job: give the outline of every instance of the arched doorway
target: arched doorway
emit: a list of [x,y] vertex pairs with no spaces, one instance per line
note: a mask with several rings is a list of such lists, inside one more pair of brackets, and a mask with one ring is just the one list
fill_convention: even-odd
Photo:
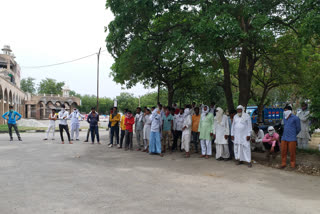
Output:
[[46,107],[45,103],[41,101],[38,103],[39,114],[37,116],[37,120],[38,118],[41,119],[45,119]]
[[11,90],[9,92],[9,106],[14,104],[12,104],[13,102],[13,96]]
[[4,95],[3,99],[4,105],[4,110],[3,108],[4,113],[8,111],[9,109],[9,102],[8,93],[7,89],[4,90],[4,94],[3,97]]
[[[3,115],[4,113],[4,107],[3,92],[1,84],[0,87],[0,114]],[[4,120],[1,116],[0,121],[0,123],[3,124],[4,124]]]

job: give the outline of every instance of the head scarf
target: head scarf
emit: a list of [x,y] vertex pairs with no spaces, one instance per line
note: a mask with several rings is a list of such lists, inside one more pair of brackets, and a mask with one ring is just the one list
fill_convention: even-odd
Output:
[[189,108],[186,108],[184,111],[184,117],[186,117],[190,115],[190,113],[191,113]]
[[238,113],[237,113],[239,117],[242,117],[243,114],[245,109],[244,108],[242,105],[239,105],[237,108],[237,110],[242,109],[242,111],[241,115]]
[[215,117],[218,123],[221,123],[222,122],[223,114],[224,112],[222,108],[219,107],[215,110],[217,110],[216,115]]
[[[208,114],[210,110],[208,106],[206,105],[204,105],[202,109],[201,120],[204,120],[207,115]],[[207,110],[205,111],[204,109],[206,106]]]
[[286,110],[285,112],[284,110],[284,115],[285,119],[288,119],[292,112],[291,110]]
[[132,113],[128,112],[127,112],[125,116],[125,117],[129,119],[133,117]]
[[274,136],[272,135],[276,132],[275,131],[273,126],[269,126],[268,128],[268,132],[270,136]]

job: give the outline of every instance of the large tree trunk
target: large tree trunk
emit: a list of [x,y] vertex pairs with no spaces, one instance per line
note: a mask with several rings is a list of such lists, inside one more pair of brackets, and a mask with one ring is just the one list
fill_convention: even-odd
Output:
[[239,91],[239,104],[245,107],[246,107],[250,98],[251,78],[249,75],[247,67],[247,56],[246,49],[247,48],[243,47],[241,52],[239,65],[238,70]]
[[168,106],[170,106],[171,107],[173,103],[174,91],[175,91],[174,88],[171,84],[167,84],[168,94]]
[[228,109],[229,111],[234,109],[233,96],[231,85],[231,81],[230,68],[229,62],[226,58],[222,53],[219,53],[220,58],[223,66],[224,72],[224,82],[223,87],[227,103]]
[[266,87],[265,87],[262,94],[260,101],[258,105],[258,123],[263,123],[263,111],[265,100],[269,91],[270,90]]

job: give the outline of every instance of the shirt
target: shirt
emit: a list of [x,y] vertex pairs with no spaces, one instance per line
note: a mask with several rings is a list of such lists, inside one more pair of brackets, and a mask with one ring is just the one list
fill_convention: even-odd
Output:
[[165,115],[164,114],[162,118],[163,124],[163,131],[170,131],[172,129],[171,124],[172,126],[171,122],[173,121],[173,118],[171,114],[169,114],[168,117]]
[[264,138],[264,134],[263,130],[259,129],[258,133],[257,135],[253,129],[251,132],[251,139],[253,139],[257,142],[255,143],[261,143],[263,138]]
[[122,115],[120,124],[121,130],[124,130],[122,131],[126,130],[125,119],[125,115]]
[[54,114],[50,114],[49,117],[50,122],[48,123],[51,125],[55,125],[55,120],[51,120],[54,119],[56,119],[56,115]]
[[152,123],[151,121],[151,132],[160,132],[161,122],[161,115],[157,113],[158,109],[155,109],[152,114],[151,119]]
[[292,142],[293,141],[297,141],[297,136],[301,130],[300,121],[300,119],[296,116],[292,114],[291,114],[288,119],[283,118],[284,125],[284,129],[282,139],[284,141]]
[[198,115],[194,114],[192,117],[192,132],[198,132],[199,124],[201,116],[200,114]]
[[[275,133],[274,132],[273,136],[270,136],[268,132],[264,137],[262,141],[263,143],[267,143],[272,145],[273,148],[276,144],[277,143],[280,149],[280,145],[279,134]],[[275,141],[271,141],[272,137],[273,138],[277,139]]]
[[95,115],[94,117],[92,113],[91,112],[88,116],[87,121],[90,125],[91,126],[98,126],[99,118],[99,114],[95,113]]
[[[67,117],[68,119],[69,113],[66,111],[60,111],[58,115],[60,121],[59,122],[60,125],[68,125],[67,122]],[[66,119],[64,119],[65,117]]]
[[126,130],[128,130],[129,132],[133,132],[133,126],[135,123],[134,117],[128,118],[126,116],[125,121]]
[[183,114],[177,114],[179,115],[175,115],[175,120],[174,118],[175,124],[175,130],[180,131],[182,131],[183,126],[184,116]]
[[143,117],[143,113],[141,112],[140,114],[136,114],[135,117],[135,130],[138,131],[142,131],[143,129],[143,119],[142,121]]
[[113,117],[113,116],[111,113],[109,117],[109,122],[111,122],[111,127],[118,126],[118,124],[120,120],[120,114],[117,114],[117,115]]
[[[16,120],[17,120],[21,119],[22,115],[15,111],[9,112],[11,111],[9,111],[5,113],[1,116],[6,120],[8,120],[8,124],[16,124]],[[19,116],[18,117],[18,118],[15,117]],[[8,115],[8,119],[7,117]]]

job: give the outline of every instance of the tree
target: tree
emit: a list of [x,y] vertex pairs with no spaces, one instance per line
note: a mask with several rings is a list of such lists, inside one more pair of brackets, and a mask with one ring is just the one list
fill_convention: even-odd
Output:
[[141,81],[146,86],[153,87],[162,86],[166,88],[168,92],[168,105],[172,104],[175,91],[180,88],[186,87],[185,82],[196,76],[199,71],[199,65],[200,61],[192,43],[192,37],[188,20],[188,12],[180,9],[177,7],[174,15],[162,11],[163,8],[157,6],[150,1],[122,1],[108,0],[107,5],[116,15],[115,20],[109,24],[109,34],[107,38],[107,46],[109,51],[115,59],[115,63],[112,67],[112,74],[116,82],[124,84],[129,88]]
[[50,78],[46,78],[46,79],[41,81],[39,85],[38,92],[40,94],[54,94],[58,95],[59,93],[61,96],[62,92],[62,87],[66,84],[63,82],[58,82],[55,80]]
[[30,77],[29,77],[25,79],[22,79],[20,85],[21,83],[21,90],[27,93],[35,94],[36,92],[36,85],[34,81],[35,81],[35,79]]
[[[79,106],[79,110],[82,112],[86,112],[86,113],[90,112],[92,107],[96,107],[97,101],[96,96],[94,95],[84,95],[80,97],[81,99],[81,106]],[[98,113],[102,115],[108,113],[110,108],[113,107],[113,100],[109,98],[103,97],[104,98],[99,98],[99,111]]]
[[133,114],[135,111],[138,106],[138,98],[134,97],[133,94],[127,93],[121,93],[120,96],[118,96],[116,97],[119,111],[123,111],[125,109],[131,110]]

